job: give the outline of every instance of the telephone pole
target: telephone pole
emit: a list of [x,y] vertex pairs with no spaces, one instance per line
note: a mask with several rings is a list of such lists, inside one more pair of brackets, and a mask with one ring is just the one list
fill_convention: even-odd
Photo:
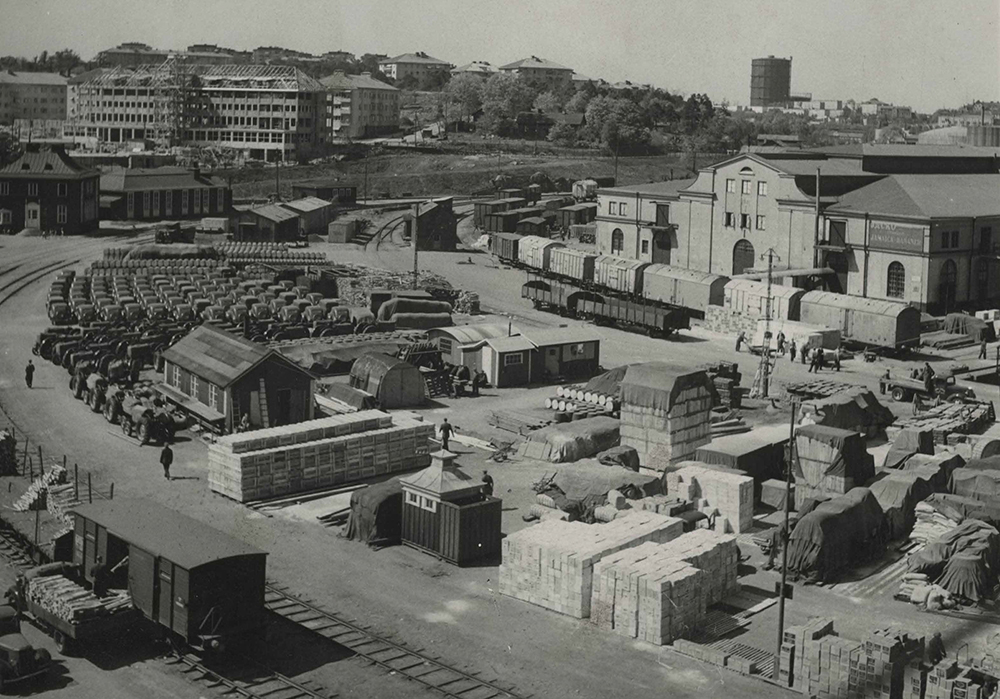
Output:
[[751,397],[762,398],[767,398],[769,394],[769,388],[771,367],[770,358],[770,343],[772,335],[770,325],[772,309],[772,271],[774,259],[781,259],[775,252],[773,248],[769,248],[766,252],[761,255],[761,259],[767,259],[767,271],[766,294],[764,314],[764,330],[763,343],[761,351],[761,361],[751,389]]

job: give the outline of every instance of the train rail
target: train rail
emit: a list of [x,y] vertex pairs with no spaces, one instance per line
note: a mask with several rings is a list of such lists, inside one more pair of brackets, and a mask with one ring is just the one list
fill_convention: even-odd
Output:
[[503,686],[499,682],[485,679],[474,672],[463,671],[423,652],[375,633],[367,627],[331,612],[275,583],[267,583],[264,606],[270,611],[354,652],[361,657],[389,672],[415,682],[430,690],[450,699],[526,699],[512,688]]
[[69,261],[61,260],[30,271],[17,277],[0,287],[0,292],[6,292],[10,289],[10,291],[0,298],[0,305],[5,303],[26,287],[45,276],[51,273],[80,263],[80,259]]
[[245,658],[229,656],[211,667],[202,659],[188,653],[174,652],[166,663],[180,668],[183,674],[206,687],[228,696],[239,696],[248,699],[330,699],[338,695],[327,693],[324,689],[309,682],[301,682],[285,676]]

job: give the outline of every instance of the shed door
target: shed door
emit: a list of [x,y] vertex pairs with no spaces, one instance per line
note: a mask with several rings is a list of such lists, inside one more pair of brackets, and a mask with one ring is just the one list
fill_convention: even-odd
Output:
[[84,520],[85,532],[85,545],[83,575],[89,580],[90,571],[95,564],[97,552],[97,527],[96,523],[90,520]]
[[276,426],[290,424],[291,420],[292,393],[291,389],[279,389],[276,393],[276,412],[272,424]]
[[173,577],[174,567],[172,563],[165,559],[159,558],[158,582],[159,586],[158,595],[158,619],[161,624],[168,628],[172,628],[173,614]]
[[551,377],[559,376],[560,370],[560,359],[561,347],[547,347],[545,350],[545,369]]
[[147,618],[156,619],[157,569],[155,556],[135,546],[130,546],[129,570],[129,589],[134,604]]
[[25,204],[25,228],[37,229],[41,227],[40,220],[40,204],[33,202]]
[[494,371],[494,366],[495,352],[489,346],[484,346],[481,351],[481,359],[482,369],[489,379],[491,384],[496,388],[499,376]]

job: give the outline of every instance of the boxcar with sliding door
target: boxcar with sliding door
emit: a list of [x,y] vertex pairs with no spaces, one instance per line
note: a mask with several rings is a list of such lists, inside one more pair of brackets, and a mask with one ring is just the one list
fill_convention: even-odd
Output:
[[195,648],[219,651],[232,641],[261,633],[265,622],[264,609],[266,552],[189,517],[147,500],[116,499],[77,506],[72,512],[74,519],[73,563],[81,565],[87,580],[92,583],[92,570],[99,556],[110,570],[127,558],[127,587],[134,606],[148,619]]

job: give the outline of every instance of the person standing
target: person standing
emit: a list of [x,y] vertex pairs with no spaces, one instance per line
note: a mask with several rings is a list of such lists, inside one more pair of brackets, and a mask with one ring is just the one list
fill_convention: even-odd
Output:
[[482,491],[484,498],[488,498],[492,496],[494,491],[494,480],[487,470],[484,469],[482,479]]
[[927,645],[927,652],[928,660],[931,665],[936,665],[942,661],[946,656],[946,651],[940,631],[936,631]]
[[741,346],[745,343],[746,339],[746,332],[741,330],[738,334],[736,340],[735,348],[736,352],[740,352]]
[[450,424],[447,418],[445,418],[439,428],[441,439],[442,449],[449,452],[449,442],[451,436],[455,430],[454,426]]
[[925,362],[923,376],[925,392],[931,395],[934,395],[934,381],[935,373],[929,362]]
[[168,443],[164,445],[160,455],[160,462],[163,468],[164,476],[167,480],[172,480],[170,470],[173,460],[173,453]]
[[841,367],[841,350],[839,344],[835,349],[833,353],[833,363],[836,371],[839,372]]
[[27,387],[31,390],[33,383],[33,376],[35,371],[35,367],[32,360],[30,360],[25,368],[25,382]]
[[786,339],[783,331],[779,331],[777,335],[776,342],[776,348],[779,355],[783,354],[785,350],[785,343]]
[[810,347],[808,343],[803,345],[801,352],[801,362],[804,366],[807,361],[807,355],[808,357]]
[[95,565],[91,568],[90,573],[92,580],[92,590],[95,596],[100,597],[106,596],[108,587],[108,575],[107,566],[105,565],[102,557],[98,556],[95,561]]
[[796,358],[797,348],[796,341],[792,339],[789,344],[789,352],[790,360],[793,364]]
[[979,359],[987,359],[987,342],[984,338],[981,342],[980,347]]

